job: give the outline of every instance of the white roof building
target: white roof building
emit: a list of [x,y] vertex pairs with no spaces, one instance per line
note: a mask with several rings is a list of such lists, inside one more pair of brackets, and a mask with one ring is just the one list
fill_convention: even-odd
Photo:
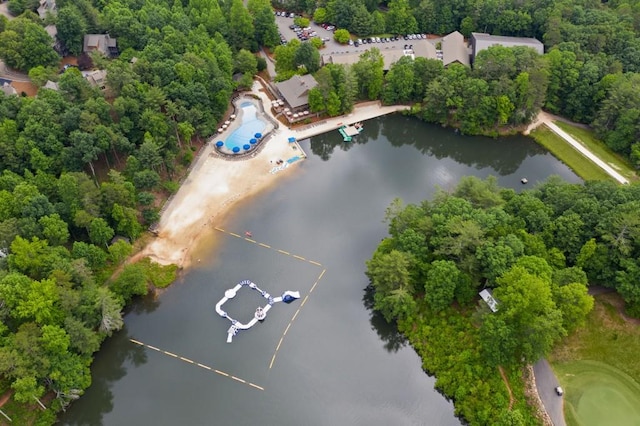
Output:
[[497,312],[498,308],[498,304],[497,300],[493,297],[491,292],[487,289],[484,289],[479,293],[480,297],[484,300],[493,313]]

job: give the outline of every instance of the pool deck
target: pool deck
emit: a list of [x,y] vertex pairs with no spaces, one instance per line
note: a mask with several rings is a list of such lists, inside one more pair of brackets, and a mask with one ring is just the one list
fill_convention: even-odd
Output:
[[[222,133],[214,135],[202,149],[176,194],[165,203],[159,221],[154,228],[155,237],[140,254],[162,264],[175,264],[181,267],[187,267],[197,261],[198,242],[211,240],[215,232],[214,228],[222,224],[226,216],[239,201],[250,197],[290,177],[295,166],[306,156],[297,142],[291,144],[288,139],[293,136],[297,141],[338,129],[342,125],[352,124],[406,109],[408,106],[381,106],[377,101],[356,106],[353,112],[347,115],[328,119],[296,129],[291,129],[275,120],[270,108],[271,102],[261,83],[255,81],[251,94],[262,100],[263,110],[275,128],[265,136],[256,149],[238,157],[236,161],[230,161],[218,154],[214,143],[234,130],[233,126]],[[235,124],[242,121],[236,118]]]

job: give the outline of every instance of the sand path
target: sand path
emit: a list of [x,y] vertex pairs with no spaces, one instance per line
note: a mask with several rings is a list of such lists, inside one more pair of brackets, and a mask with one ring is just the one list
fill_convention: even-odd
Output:
[[[157,228],[157,236],[143,249],[142,254],[161,264],[175,264],[181,267],[188,267],[190,263],[190,248],[195,247],[200,239],[213,235],[214,228],[239,200],[254,195],[275,184],[285,176],[295,171],[297,163],[293,163],[282,171],[271,173],[277,159],[286,160],[295,156],[304,156],[299,146],[288,142],[289,136],[299,140],[337,129],[340,125],[358,122],[409,108],[405,106],[382,107],[378,102],[371,102],[356,107],[351,114],[330,119],[298,129],[292,130],[282,125],[264,142],[265,146],[253,157],[232,161],[216,156],[212,140],[207,143],[192,168],[188,176],[163,213]],[[266,114],[271,114],[271,101],[263,91],[261,83],[255,82],[252,93],[261,97]],[[215,137],[228,137],[226,133]]]

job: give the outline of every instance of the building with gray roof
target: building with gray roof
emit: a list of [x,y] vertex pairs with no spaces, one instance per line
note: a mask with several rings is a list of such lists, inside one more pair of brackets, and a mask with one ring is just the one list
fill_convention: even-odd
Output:
[[99,51],[104,55],[108,57],[113,57],[118,56],[117,41],[115,38],[111,38],[108,34],[87,34],[84,36],[83,47],[83,52],[88,53],[92,51]]
[[308,97],[309,91],[318,85],[317,81],[309,74],[305,75],[295,75],[291,78],[285,81],[275,83],[275,87],[279,93],[285,100],[292,110],[301,109],[306,109],[308,102]]
[[481,51],[495,45],[500,45],[506,47],[522,46],[534,48],[539,54],[544,54],[544,45],[538,40],[534,38],[518,37],[496,36],[484,33],[474,33],[471,34],[472,56],[472,61],[474,61],[477,54]]
[[[378,48],[383,58],[383,67],[384,71],[388,71],[392,64],[396,62],[404,56],[408,56],[414,59],[417,57],[424,57],[430,59],[437,59],[436,50],[434,45],[426,40],[412,44],[410,49],[404,49],[401,47],[392,46],[384,49]],[[364,52],[355,51],[347,53],[337,53],[322,55],[322,64],[325,65],[329,63],[335,64],[350,65],[357,63]],[[365,51],[370,49],[364,49]]]
[[442,58],[443,64],[445,67],[456,62],[466,66],[470,66],[470,55],[467,43],[465,42],[464,37],[459,31],[455,31],[442,38],[441,42]]

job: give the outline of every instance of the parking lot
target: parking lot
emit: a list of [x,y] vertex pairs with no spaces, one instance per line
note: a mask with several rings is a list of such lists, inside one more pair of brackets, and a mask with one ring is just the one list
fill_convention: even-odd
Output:
[[[413,39],[409,39],[405,40],[403,36],[399,37],[397,41],[381,42],[383,41],[361,44],[359,46],[351,45],[344,45],[336,42],[333,38],[333,31],[328,30],[319,25],[311,22],[309,26],[311,31],[315,32],[316,36],[325,40],[325,47],[319,50],[321,55],[331,54],[352,53],[362,53],[371,48],[375,47],[382,51],[390,49],[402,49],[406,46],[415,46],[421,43],[435,43],[439,40],[429,40],[425,38]],[[281,34],[287,41],[298,38],[295,32],[288,27],[293,25],[293,18],[280,16],[275,15],[275,20]]]

